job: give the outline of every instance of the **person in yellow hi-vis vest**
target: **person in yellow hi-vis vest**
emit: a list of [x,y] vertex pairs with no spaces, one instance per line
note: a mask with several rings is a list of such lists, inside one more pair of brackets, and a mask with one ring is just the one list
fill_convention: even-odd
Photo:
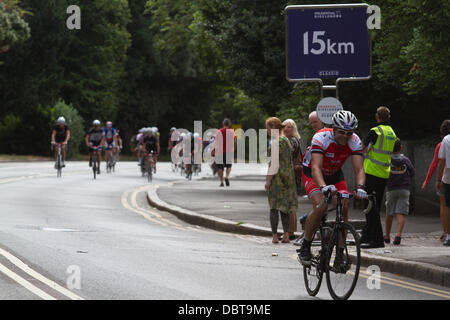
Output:
[[363,150],[365,154],[364,165],[364,169],[366,176],[366,190],[369,195],[375,190],[376,196],[376,204],[366,216],[366,225],[363,230],[361,240],[361,248],[379,248],[384,247],[384,240],[380,214],[380,210],[385,189],[390,173],[391,158],[395,142],[397,138],[395,133],[390,124],[390,110],[384,106],[380,106],[375,115],[377,123],[374,127],[370,129],[369,134],[363,142]]

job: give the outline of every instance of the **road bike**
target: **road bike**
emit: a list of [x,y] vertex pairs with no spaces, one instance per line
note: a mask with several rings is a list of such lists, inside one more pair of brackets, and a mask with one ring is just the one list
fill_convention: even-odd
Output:
[[144,159],[142,162],[141,169],[142,177],[146,176],[147,174],[148,182],[152,182],[152,177],[154,173],[154,158],[153,151],[149,152],[147,152],[145,151],[144,155]]
[[[57,171],[57,177],[62,177],[62,170],[63,166],[62,161],[62,143],[58,143],[56,144],[57,152],[57,156],[55,164],[55,168]],[[53,146],[52,144],[52,148],[53,150]]]
[[[345,300],[349,298],[353,292],[357,282],[359,275],[361,261],[360,252],[360,237],[353,226],[343,221],[342,206],[342,199],[352,199],[354,194],[337,192],[336,219],[334,222],[327,222],[327,215],[324,216],[318,229],[313,236],[313,242],[311,246],[311,266],[303,266],[303,276],[306,289],[309,295],[314,296],[318,293],[321,285],[324,272],[326,275],[327,286],[330,294],[334,300]],[[366,214],[370,211],[375,200],[375,194],[368,195],[369,205],[362,213]],[[331,200],[331,192],[329,192],[316,207],[320,208]]]
[[96,175],[99,173],[99,169],[97,161],[98,157],[98,152],[100,151],[101,153],[101,147],[93,146],[91,146],[92,153],[91,157],[92,167],[93,171],[94,179],[96,179]]
[[118,160],[118,153],[115,148],[112,148],[111,152],[110,152],[108,157],[107,155],[107,162],[106,169],[107,173],[115,172],[115,165]]

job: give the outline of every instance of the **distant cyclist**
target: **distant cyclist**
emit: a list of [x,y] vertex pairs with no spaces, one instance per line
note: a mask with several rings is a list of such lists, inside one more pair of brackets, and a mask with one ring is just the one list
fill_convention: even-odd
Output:
[[147,128],[147,129],[143,138],[143,143],[145,155],[145,159],[148,154],[153,153],[153,166],[157,165],[156,164],[156,157],[160,150],[159,142],[158,141],[156,135],[153,130],[152,128]]
[[156,166],[158,159],[158,158],[160,151],[159,147],[160,137],[159,129],[156,127],[152,127],[153,134],[156,138],[157,139],[158,147],[156,154],[154,156],[154,173],[156,173]]
[[[92,166],[92,148],[97,147],[100,151],[101,147],[104,143],[104,132],[103,128],[100,127],[100,121],[98,120],[94,120],[93,123],[93,127],[87,132],[85,140],[86,144],[86,145],[89,149],[89,166]],[[97,160],[98,164],[97,169],[97,174],[100,174],[101,155],[101,151],[99,152],[97,154]]]
[[116,136],[117,144],[116,148],[118,152],[122,152],[121,151],[123,148],[123,141],[120,135],[120,130],[118,129],[116,129]]
[[114,149],[117,145],[117,141],[116,130],[113,126],[112,121],[107,121],[105,129],[104,127],[105,156],[106,165],[108,165],[109,160],[112,159],[113,151]]
[[[68,126],[66,125],[66,121],[64,117],[60,116],[57,120],[57,124],[53,127],[51,141],[52,145],[54,145],[61,144],[62,152],[62,167],[65,167],[66,151],[66,146],[68,142],[70,139],[70,130]],[[58,152],[57,148],[55,148],[55,159],[56,159]],[[55,166],[56,168],[56,163]]]
[[[350,111],[339,111],[334,114],[332,122],[332,128],[323,129],[316,133],[312,139],[311,152],[311,160],[305,157],[303,163],[303,176],[304,186],[308,196],[312,200],[313,206],[313,210],[306,220],[304,240],[301,247],[298,251],[300,260],[303,265],[307,266],[311,265],[311,247],[314,233],[318,228],[327,209],[327,205],[317,209],[317,207],[323,199],[324,195],[338,191],[342,193],[348,193],[346,182],[341,167],[350,156],[355,174],[357,187],[356,194],[356,198],[366,198],[367,194],[364,189],[365,179],[365,175],[363,167],[363,162],[362,143],[360,139],[354,132],[358,124],[356,117]],[[346,223],[348,220],[348,200],[344,198],[343,205],[343,218]]]
[[169,154],[171,151],[176,145],[178,141],[174,141],[172,140],[172,136],[175,134],[176,130],[176,128],[174,127],[172,127],[169,132],[168,147]]

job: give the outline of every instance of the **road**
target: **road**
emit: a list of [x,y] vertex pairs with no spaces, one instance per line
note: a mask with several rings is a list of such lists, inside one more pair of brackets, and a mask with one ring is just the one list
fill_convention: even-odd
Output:
[[[304,288],[302,269],[296,259],[295,247],[290,244],[272,244],[269,238],[223,233],[184,223],[168,213],[158,211],[148,205],[145,193],[149,185],[145,178],[140,177],[136,163],[119,163],[116,172],[111,174],[102,173],[95,181],[86,162],[68,162],[61,179],[57,178],[51,162],[30,162],[26,163],[0,163],[0,299],[32,300],[37,299],[99,299],[202,300],[206,299],[245,300],[290,300],[331,299],[324,282],[317,297],[309,297]],[[357,288],[350,299],[387,300],[406,299],[450,299],[450,292],[445,288],[404,278],[397,275],[382,273],[380,289],[368,289],[367,276],[363,267]],[[179,175],[172,173],[168,163],[160,163],[152,184],[166,184],[180,179]],[[205,165],[203,174],[210,174]]]

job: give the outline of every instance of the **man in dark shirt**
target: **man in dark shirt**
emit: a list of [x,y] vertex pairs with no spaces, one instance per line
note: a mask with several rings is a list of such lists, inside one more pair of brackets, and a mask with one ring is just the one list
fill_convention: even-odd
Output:
[[[57,121],[57,124],[53,127],[51,141],[52,145],[54,145],[61,144],[62,152],[62,167],[66,167],[64,163],[66,158],[66,146],[70,138],[70,130],[68,126],[66,124],[65,118],[63,117],[59,117]],[[56,160],[58,150],[59,149],[55,148],[55,158]]]

